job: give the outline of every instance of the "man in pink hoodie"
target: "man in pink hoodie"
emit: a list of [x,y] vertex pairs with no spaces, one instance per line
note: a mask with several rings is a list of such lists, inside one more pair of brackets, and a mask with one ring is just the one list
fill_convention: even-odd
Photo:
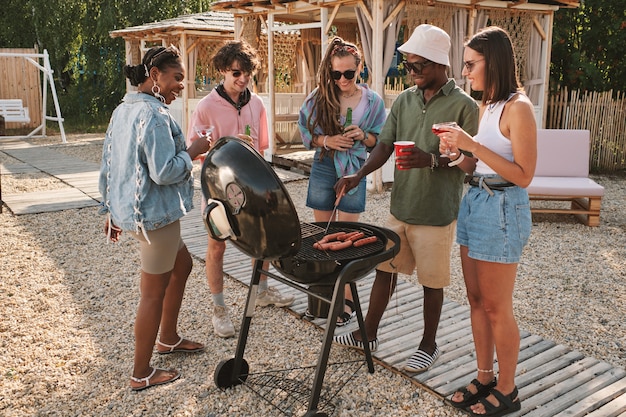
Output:
[[[226,136],[236,136],[251,143],[261,155],[269,145],[266,111],[261,98],[249,90],[250,79],[261,65],[256,52],[246,41],[228,41],[218,50],[213,58],[213,65],[222,75],[225,80],[199,102],[191,118],[187,138],[189,144],[200,136],[196,131],[195,126],[213,126],[212,137],[217,139]],[[226,243],[209,237],[205,262],[206,274],[214,305],[212,321],[216,335],[225,338],[235,336],[235,330],[226,306],[223,293],[223,260]],[[274,305],[280,307],[291,305],[295,297],[291,295],[283,295],[276,288],[268,286],[267,277],[262,274],[259,286],[259,293],[255,304],[262,306]],[[202,201],[202,213],[207,202]]]

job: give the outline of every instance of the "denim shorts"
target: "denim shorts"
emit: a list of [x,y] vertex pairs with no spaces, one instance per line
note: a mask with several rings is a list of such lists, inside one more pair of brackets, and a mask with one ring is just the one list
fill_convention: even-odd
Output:
[[[338,180],[334,164],[334,160],[327,155],[320,162],[319,157],[319,152],[316,152],[309,179],[308,191],[307,195],[306,206],[314,210],[327,211],[333,211],[336,196],[334,186]],[[363,178],[357,187],[353,189],[341,198],[338,210],[347,213],[361,213],[365,211],[366,197],[366,178]]]
[[529,239],[531,228],[531,216],[529,199],[526,189],[516,186],[506,187],[501,191],[493,190],[493,197],[486,189],[476,186],[470,186],[461,203],[457,224],[457,243],[468,247],[468,256],[473,259],[484,261],[508,264],[519,262],[522,251]]

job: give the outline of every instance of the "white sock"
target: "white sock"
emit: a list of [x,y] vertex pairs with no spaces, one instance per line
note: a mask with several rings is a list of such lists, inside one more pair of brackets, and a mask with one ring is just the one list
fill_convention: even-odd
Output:
[[259,282],[258,293],[262,293],[262,292],[267,290],[268,288],[268,280],[260,280]]
[[214,294],[212,294],[213,305],[218,306],[226,307],[224,298],[223,291],[222,293]]

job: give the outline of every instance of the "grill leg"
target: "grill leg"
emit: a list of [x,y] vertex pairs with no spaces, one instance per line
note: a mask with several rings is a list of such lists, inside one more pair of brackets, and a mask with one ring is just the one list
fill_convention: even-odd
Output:
[[317,406],[319,402],[323,382],[329,357],[332,340],[336,326],[336,322],[338,315],[343,309],[343,296],[339,295],[339,291],[343,291],[345,283],[340,279],[335,284],[333,295],[331,302],[331,308],[327,320],[324,334],[322,351],[318,358],[308,410],[309,411],[317,410]]
[[[333,338],[336,327],[336,322],[338,315],[344,310],[343,293],[347,279],[344,275],[343,279],[338,279],[335,285],[331,302],[331,309],[327,318],[326,327],[324,334],[322,351],[318,359],[316,368],[308,411],[312,411],[317,410],[324,378]],[[356,285],[352,280],[349,283],[353,298],[362,335],[364,337],[365,331],[363,316],[358,296]],[[374,374],[374,368],[372,356],[367,343],[365,343],[365,354],[369,372]],[[365,336],[363,340],[368,340]]]
[[256,300],[263,262],[262,260],[254,260],[253,273],[250,284],[245,308],[239,335],[233,367],[233,381],[238,380],[241,374],[242,366],[244,362],[244,355],[250,324],[255,310]]
[[374,373],[374,367],[373,363],[372,354],[369,347],[368,338],[366,332],[363,314],[355,282],[350,282],[349,284],[351,289],[358,323],[361,336],[361,338],[364,342],[364,351],[368,368],[369,373]]

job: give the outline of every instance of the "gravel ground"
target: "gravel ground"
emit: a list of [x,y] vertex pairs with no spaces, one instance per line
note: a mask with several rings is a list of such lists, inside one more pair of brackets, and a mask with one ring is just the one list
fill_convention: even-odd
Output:
[[[237,339],[223,340],[213,335],[210,320],[210,298],[201,262],[196,261],[189,280],[180,320],[181,334],[208,345],[205,354],[154,356],[154,366],[179,368],[184,376],[175,383],[138,393],[131,392],[128,386],[133,354],[133,323],[138,295],[138,258],[135,243],[126,236],[118,245],[106,244],[101,230],[102,219],[93,208],[14,217],[6,207],[0,215],[0,251],[2,262],[0,273],[0,367],[0,416],[267,416],[282,415],[243,386],[222,392],[213,382],[213,371],[220,360],[233,357]],[[626,369],[626,325],[624,318],[626,299],[626,215],[626,176],[592,176],[606,188],[600,226],[592,229],[577,223],[568,216],[535,216],[529,245],[523,255],[515,296],[515,307],[520,328]],[[375,374],[368,374],[364,367],[335,398],[337,416],[463,416],[432,393],[416,386],[404,377],[377,365]],[[247,342],[246,358],[253,370],[287,369],[315,364],[321,344],[320,330],[282,309],[259,309]],[[62,146],[58,137],[30,141],[89,161],[100,162],[101,135],[74,135]],[[2,175],[4,194],[61,188],[68,186],[45,174]],[[367,211],[360,220],[382,225],[388,213],[389,193],[369,194]],[[247,293],[246,287],[233,280],[226,280],[226,293],[235,318],[241,316]],[[457,250],[453,251],[453,282],[445,295],[459,303],[466,304]],[[303,205],[307,181],[288,182],[287,188],[304,222],[312,219]],[[359,355],[333,348],[331,361],[358,359]],[[0,151],[0,164],[12,164],[17,162]],[[301,415],[307,404],[301,404],[295,415]],[[415,275],[401,277],[415,282]]]

